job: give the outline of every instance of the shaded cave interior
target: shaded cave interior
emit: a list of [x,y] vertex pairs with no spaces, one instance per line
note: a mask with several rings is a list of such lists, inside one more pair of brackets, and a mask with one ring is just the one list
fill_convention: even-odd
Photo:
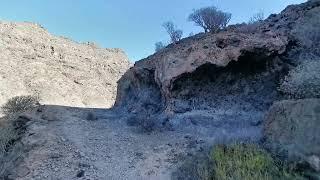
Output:
[[194,110],[206,110],[213,111],[221,109],[241,112],[258,111],[265,111],[275,101],[282,97],[277,90],[278,84],[280,80],[284,75],[287,72],[285,64],[278,56],[267,56],[246,52],[236,61],[232,61],[225,67],[218,67],[212,64],[205,64],[197,68],[194,72],[183,74],[172,83],[171,90],[171,96],[167,102],[167,108],[177,113],[182,113]]

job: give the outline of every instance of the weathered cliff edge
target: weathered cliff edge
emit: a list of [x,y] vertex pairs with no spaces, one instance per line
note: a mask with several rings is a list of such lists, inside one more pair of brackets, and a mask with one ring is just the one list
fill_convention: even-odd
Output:
[[265,21],[252,25],[234,25],[217,34],[199,34],[182,40],[176,44],[172,44],[155,54],[137,62],[118,82],[118,92],[115,107],[120,107],[129,112],[145,112],[149,114],[164,112],[182,113],[192,110],[211,110],[217,108],[230,109],[239,108],[245,111],[265,111],[274,101],[282,98],[283,94],[278,91],[278,87],[287,73],[299,63],[300,57],[308,51],[299,38],[302,37],[296,32],[310,20],[317,18],[320,10],[320,1],[310,1],[299,5],[291,5],[278,15],[271,15]]

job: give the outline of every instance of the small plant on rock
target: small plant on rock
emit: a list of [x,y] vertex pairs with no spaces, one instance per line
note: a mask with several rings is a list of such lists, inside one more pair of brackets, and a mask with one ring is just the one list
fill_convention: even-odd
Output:
[[183,31],[179,29],[178,30],[176,26],[173,22],[169,21],[164,23],[162,24],[164,25],[162,25],[165,29],[169,35],[172,43],[175,43],[181,40],[183,33]]

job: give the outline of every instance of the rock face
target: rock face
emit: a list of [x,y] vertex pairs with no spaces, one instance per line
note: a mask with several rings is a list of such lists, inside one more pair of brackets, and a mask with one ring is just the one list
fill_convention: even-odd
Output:
[[[317,25],[320,8],[320,1],[308,1],[307,3],[287,7],[283,12],[277,15],[272,15],[261,23],[257,23],[253,30],[249,25],[236,25],[216,34],[200,34],[182,40],[175,44],[170,45],[159,52],[145,59],[138,61],[120,80],[118,84],[118,93],[115,106],[134,113],[158,114],[163,112],[171,114],[182,113],[195,110],[215,111],[219,109],[244,113],[249,116],[262,118],[261,113],[265,112],[275,101],[283,98],[283,94],[278,91],[278,87],[288,72],[299,63],[297,59],[307,50],[300,38],[302,33],[297,33],[297,29],[301,29],[301,26],[308,25],[309,19],[314,20]],[[318,42],[309,37],[304,37],[304,41],[308,40],[312,46]]]
[[302,100],[288,100],[275,103],[270,109],[266,117],[264,128],[264,133],[266,144],[275,154],[282,155],[289,159],[291,161],[303,163],[308,163],[315,171],[320,171],[320,103],[320,99],[306,99]]
[[[288,44],[288,39],[274,34],[249,34],[230,32],[223,32],[218,34],[201,34],[165,48],[161,52],[139,62],[121,78],[118,89],[117,105],[125,106],[135,104],[133,108],[137,108],[136,103],[136,99],[145,104],[149,110],[151,105],[156,110],[163,109],[175,111],[176,108],[180,109],[178,101],[182,104],[190,104],[190,102],[180,102],[189,99],[188,97],[197,98],[196,96],[203,96],[195,101],[204,101],[208,103],[214,101],[215,97],[207,100],[203,100],[203,98],[211,98],[211,96],[218,96],[230,94],[242,95],[254,94],[255,92],[264,88],[259,85],[254,90],[255,82],[247,82],[252,80],[259,81],[269,81],[277,74],[281,72],[284,66],[279,56],[285,52]],[[198,106],[198,103],[193,106]]]
[[0,22],[0,105],[7,101],[10,97],[28,94],[35,95],[39,95],[43,103],[50,104],[73,106],[105,107],[109,107],[113,105],[116,94],[116,82],[129,67],[130,65],[127,57],[123,51],[119,49],[106,49],[100,48],[91,43],[81,44],[65,38],[51,35],[43,28],[38,25],[31,23],[20,23]]

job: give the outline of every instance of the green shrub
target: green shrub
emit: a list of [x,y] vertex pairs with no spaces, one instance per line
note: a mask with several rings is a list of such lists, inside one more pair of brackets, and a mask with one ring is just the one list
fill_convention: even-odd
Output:
[[29,96],[17,96],[10,99],[9,99],[7,103],[2,106],[2,108],[1,108],[3,113],[8,116],[17,113],[25,112],[26,111],[34,108],[39,105],[39,101],[37,97],[28,95]]
[[294,173],[287,170],[282,163],[278,162],[271,157],[266,151],[260,148],[255,145],[249,144],[235,144],[230,146],[219,145],[214,147],[211,157],[213,161],[213,172],[212,179],[223,180],[262,180],[285,179],[303,179],[302,177]]

